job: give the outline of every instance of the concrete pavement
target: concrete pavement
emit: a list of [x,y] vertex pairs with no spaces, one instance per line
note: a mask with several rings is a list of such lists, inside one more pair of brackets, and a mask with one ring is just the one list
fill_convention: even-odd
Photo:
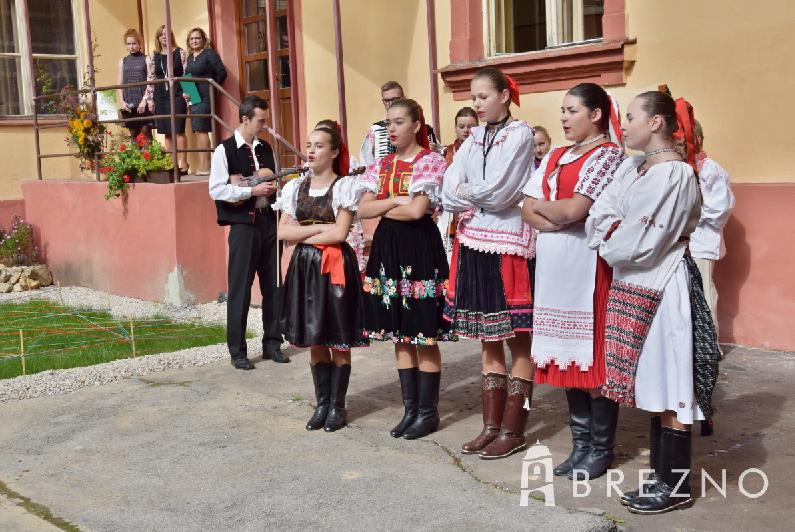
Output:
[[[728,524],[737,529],[780,529],[785,524],[795,483],[789,435],[795,430],[792,387],[795,365],[793,354],[730,348],[721,369],[716,435],[694,438],[694,467],[704,467],[719,483],[722,469],[727,471],[726,499],[712,485],[692,509],[654,517],[631,516],[613,497],[605,497],[606,479],[593,480],[591,496],[574,499],[570,480],[555,478],[556,508],[533,499],[526,508],[519,505],[523,454],[491,462],[459,454],[460,445],[480,430],[479,345],[473,341],[443,345],[442,430],[415,443],[391,438],[387,432],[402,414],[399,390],[389,343],[354,351],[354,369],[348,396],[350,427],[333,434],[303,430],[314,401],[306,351],[291,350],[292,365],[258,362],[255,372],[234,371],[227,362],[172,371],[63,395],[0,405],[0,510],[0,529],[41,530],[55,524],[87,530],[294,530],[298,529],[537,530],[581,530],[640,529],[715,530]],[[571,446],[563,391],[538,386],[527,437],[549,446],[555,464],[564,459]],[[626,476],[622,489],[635,489],[638,469],[647,461],[647,417],[640,411],[621,409],[616,464]],[[747,498],[738,490],[738,477],[749,467],[760,468],[769,477],[768,491],[758,499]],[[759,475],[752,473],[743,478],[746,492],[759,491]],[[532,478],[532,487],[543,485],[543,478]],[[701,489],[697,474],[693,486]]]

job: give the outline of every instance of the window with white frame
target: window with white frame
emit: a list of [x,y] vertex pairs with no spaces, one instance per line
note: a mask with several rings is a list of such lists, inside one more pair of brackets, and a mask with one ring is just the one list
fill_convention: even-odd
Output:
[[[73,0],[27,0],[28,6],[31,50],[28,50],[26,28],[23,17],[23,0],[0,0],[0,115],[15,116],[32,114],[32,84],[35,79],[37,95],[55,93],[67,85],[78,86],[78,59]],[[54,113],[53,106],[43,101],[38,108],[40,113]],[[33,73],[30,68],[28,58],[30,52],[33,58]]]
[[604,12],[604,0],[484,0],[486,47],[489,56],[542,50],[550,48],[602,39],[602,16]]

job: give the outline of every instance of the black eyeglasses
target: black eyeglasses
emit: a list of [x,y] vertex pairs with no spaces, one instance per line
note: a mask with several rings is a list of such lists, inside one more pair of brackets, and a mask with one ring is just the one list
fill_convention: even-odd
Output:
[[402,98],[398,97],[394,97],[392,98],[382,98],[382,102],[385,104],[390,104]]

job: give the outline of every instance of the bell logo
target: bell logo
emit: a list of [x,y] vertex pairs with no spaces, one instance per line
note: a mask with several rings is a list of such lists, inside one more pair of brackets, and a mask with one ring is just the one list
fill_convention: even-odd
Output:
[[[546,506],[555,506],[555,497],[553,479],[553,467],[552,456],[547,446],[541,444],[538,440],[533,446],[528,449],[523,459],[521,482],[520,505],[524,507],[528,506],[531,494],[538,493],[543,499]],[[531,484],[537,484],[540,480],[543,485],[537,487],[531,488]]]

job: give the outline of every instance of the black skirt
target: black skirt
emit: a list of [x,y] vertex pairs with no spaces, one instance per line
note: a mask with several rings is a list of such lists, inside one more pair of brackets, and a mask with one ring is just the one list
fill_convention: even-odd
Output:
[[[155,115],[170,114],[170,99],[167,93],[154,97],[155,111]],[[171,121],[170,117],[155,119],[155,126],[159,134],[171,134]],[[181,92],[175,94],[175,114],[187,114],[187,105]],[[176,123],[176,133],[181,134],[185,133],[186,117],[175,117]]]
[[[193,132],[210,132],[212,128],[211,119],[208,117],[191,117],[191,127]],[[203,100],[199,103],[194,105],[190,105],[190,114],[210,114],[210,100]]]
[[382,217],[374,234],[363,285],[365,316],[365,328],[371,340],[380,340],[419,345],[434,345],[439,341],[458,340],[450,332],[450,325],[442,316],[449,272],[447,260],[440,233],[429,214],[416,221],[398,221]]
[[[506,286],[502,268],[503,255],[475,250],[459,244],[457,255],[455,297],[454,301],[447,299],[444,312],[445,318],[452,323],[452,329],[454,333],[466,338],[488,341],[499,341],[514,337],[516,332],[532,332],[532,303],[528,301],[520,303],[508,301],[517,296],[516,286]],[[535,260],[530,258],[526,265],[528,278],[526,283],[532,295],[534,278]]]
[[301,347],[321,345],[344,351],[354,347],[360,347],[370,345],[363,330],[362,311],[362,291],[356,255],[347,243],[343,242],[342,246],[345,278],[345,286],[331,285],[330,275],[321,273],[322,252],[314,246],[306,244],[298,244],[293,252],[283,288],[280,324],[284,336],[291,344]]

